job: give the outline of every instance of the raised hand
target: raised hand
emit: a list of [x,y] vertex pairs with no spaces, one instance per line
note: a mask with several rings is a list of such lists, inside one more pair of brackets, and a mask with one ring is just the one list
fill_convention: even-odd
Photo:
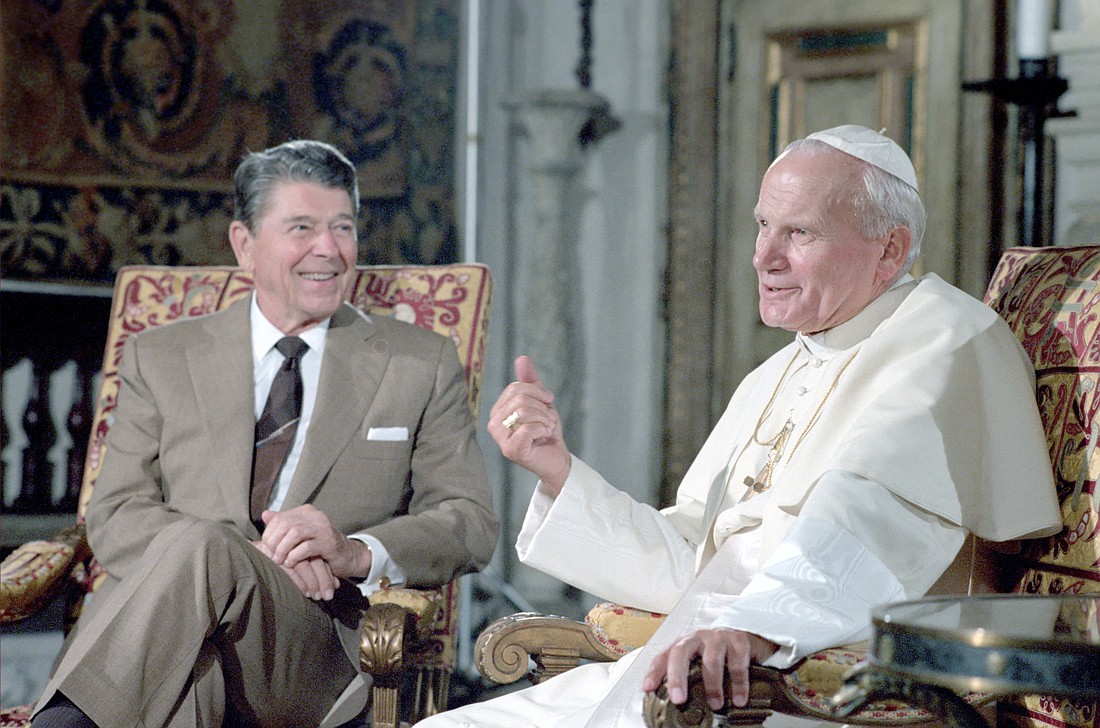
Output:
[[556,496],[562,488],[571,468],[571,456],[564,442],[560,418],[553,404],[554,394],[544,387],[530,358],[522,355],[515,360],[516,380],[506,387],[490,411],[488,431],[508,459],[531,471],[540,478],[540,489],[552,496]]

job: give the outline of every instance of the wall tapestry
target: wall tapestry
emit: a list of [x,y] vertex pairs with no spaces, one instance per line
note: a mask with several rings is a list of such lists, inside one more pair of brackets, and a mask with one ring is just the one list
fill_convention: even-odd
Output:
[[0,259],[5,277],[30,280],[75,280],[110,283],[118,267],[128,264],[217,264],[234,262],[225,234],[232,210],[230,176],[244,153],[293,138],[310,137],[334,143],[357,165],[361,185],[360,263],[442,263],[457,259],[452,177],[459,0],[4,0],[2,35],[3,75],[0,100]]

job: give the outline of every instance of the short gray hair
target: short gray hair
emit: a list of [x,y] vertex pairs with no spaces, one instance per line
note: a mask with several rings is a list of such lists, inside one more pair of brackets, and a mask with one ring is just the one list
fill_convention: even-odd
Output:
[[336,148],[326,143],[313,140],[293,140],[262,151],[247,154],[234,174],[234,219],[243,223],[254,234],[255,226],[267,209],[272,188],[278,183],[287,181],[316,183],[326,187],[343,189],[349,194],[354,213],[358,216],[359,204],[358,181],[354,165]]
[[[899,278],[910,270],[919,254],[926,224],[926,212],[918,192],[899,178],[877,167],[853,157],[860,164],[862,185],[854,190],[851,203],[858,220],[859,231],[867,239],[883,238],[894,227],[905,226],[911,231],[911,247],[899,273]],[[816,139],[801,139],[790,143],[782,153],[798,152],[816,156],[827,152],[844,153],[832,146]]]

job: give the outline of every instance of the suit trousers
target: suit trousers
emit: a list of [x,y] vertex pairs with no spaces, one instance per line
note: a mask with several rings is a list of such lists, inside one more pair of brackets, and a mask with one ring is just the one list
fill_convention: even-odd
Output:
[[316,603],[304,596],[285,573],[232,526],[201,520],[174,524],[155,536],[136,568],[107,593],[84,624],[82,619],[38,706],[43,706],[58,689],[101,726],[220,726],[229,714],[234,725],[317,725],[357,672],[341,644],[328,603]]

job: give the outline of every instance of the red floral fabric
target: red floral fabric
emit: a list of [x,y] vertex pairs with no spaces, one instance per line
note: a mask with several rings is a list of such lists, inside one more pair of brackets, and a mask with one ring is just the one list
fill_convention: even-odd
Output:
[[22,728],[30,723],[30,712],[34,706],[29,704],[0,709],[0,728]]
[[[1029,542],[1014,562],[1011,574],[1017,592],[1043,594],[1100,593],[1100,527],[1097,482],[1100,474],[1100,328],[1100,246],[1013,248],[1004,252],[988,289],[985,299],[1009,324],[1035,364],[1037,399],[1047,438],[1064,525],[1058,534]],[[1096,704],[1038,696],[1000,703],[1001,722],[1008,725],[1053,726],[1100,726]]]

